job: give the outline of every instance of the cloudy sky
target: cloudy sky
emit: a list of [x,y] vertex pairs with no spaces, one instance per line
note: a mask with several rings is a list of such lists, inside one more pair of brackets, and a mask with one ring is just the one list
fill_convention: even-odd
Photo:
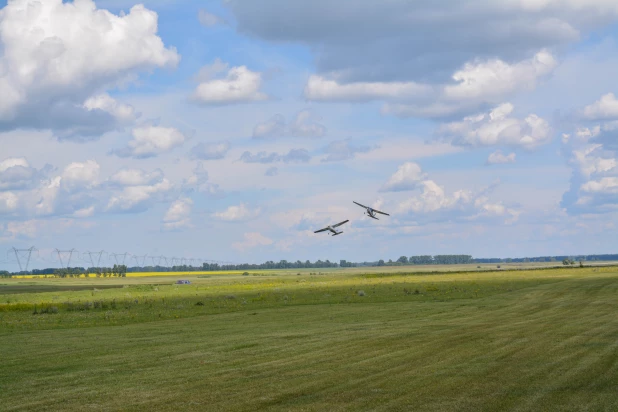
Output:
[[[450,0],[330,1],[272,0],[170,1],[88,0],[0,1],[0,261],[10,270],[18,268],[3,250],[36,246],[43,267],[55,250],[123,252],[244,262],[286,259],[377,260],[407,255],[455,253],[494,257],[616,252],[618,213],[618,3],[613,0]],[[368,220],[352,200],[392,213],[381,221]],[[332,238],[312,231],[347,218],[343,236]]]

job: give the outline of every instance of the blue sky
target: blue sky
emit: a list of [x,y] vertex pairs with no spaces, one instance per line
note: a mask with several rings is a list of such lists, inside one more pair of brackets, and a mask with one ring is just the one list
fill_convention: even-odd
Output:
[[[615,232],[618,221],[618,98],[614,79],[618,66],[618,6],[603,0],[450,1],[439,7],[432,2],[316,1],[251,0],[133,2],[122,0],[76,2],[17,0],[0,4],[0,249],[37,247],[33,267],[59,265],[54,249],[172,256],[238,262],[320,259],[361,261],[424,254],[470,254],[476,257],[507,257],[616,252]],[[392,215],[379,221],[368,220],[352,200],[388,211]],[[312,231],[348,218],[344,236],[333,238]],[[18,269],[14,257],[1,253],[0,268]],[[86,264],[77,253],[75,263]]]

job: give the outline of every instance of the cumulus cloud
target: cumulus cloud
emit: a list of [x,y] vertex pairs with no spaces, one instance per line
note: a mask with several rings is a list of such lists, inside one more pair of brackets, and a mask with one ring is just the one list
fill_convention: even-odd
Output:
[[19,158],[7,158],[1,161],[0,162],[0,190],[25,190],[36,186],[50,173],[53,168],[51,165],[46,165],[43,169],[38,170],[30,166],[26,158],[21,157]]
[[511,103],[505,103],[491,110],[488,114],[481,114],[464,118],[463,121],[444,124],[437,130],[437,136],[458,146],[475,147],[503,145],[522,148],[531,150],[550,142],[552,137],[550,127],[547,121],[534,114],[529,115],[523,119],[519,119],[510,116],[515,108]]
[[19,203],[19,199],[14,193],[10,192],[0,192],[0,214],[5,214],[13,211],[17,209]]
[[177,129],[169,127],[149,126],[136,127],[132,131],[133,140],[129,141],[128,146],[122,149],[118,149],[110,152],[120,157],[131,157],[140,159],[154,157],[166,153],[183,144],[185,140],[185,136]]
[[[214,64],[206,66],[200,70],[198,77],[202,80],[191,97],[194,102],[205,105],[223,105],[262,101],[266,100],[270,97],[261,91],[262,83],[262,77],[261,73],[251,71],[245,66],[232,67],[228,69],[228,65],[217,59]],[[212,77],[227,69],[225,77],[214,78]]]
[[88,160],[84,162],[73,162],[66,166],[59,175],[43,180],[39,186],[32,190],[23,194],[23,198],[25,205],[24,214],[32,213],[43,216],[60,215],[71,215],[83,209],[87,209],[92,206],[95,201],[93,193],[99,184],[100,165],[94,160]]
[[522,61],[532,50],[551,49],[578,41],[592,31],[618,20],[618,8],[614,2],[605,0],[586,1],[582,0],[531,1],[511,0],[496,2],[447,0],[439,2],[426,1],[378,3],[368,0],[343,0],[335,3],[325,0],[306,2],[298,0],[266,0],[257,4],[244,0],[230,0],[225,3],[235,15],[238,32],[271,41],[304,44],[314,51],[317,74],[335,80],[340,84],[368,82],[406,82],[446,84],[454,72],[477,57],[486,61],[495,58],[507,62]]
[[316,138],[323,137],[326,133],[326,127],[318,123],[318,119],[314,119],[313,113],[308,110],[303,110],[298,113],[293,121],[287,124],[284,117],[278,114],[266,122],[260,123],[255,126],[253,132],[253,138],[260,139],[271,139],[285,137],[295,137]]
[[212,160],[221,159],[225,157],[230,148],[230,143],[225,141],[223,142],[207,143],[203,142],[199,143],[191,149],[191,157],[195,159],[206,160]]
[[[615,185],[618,180],[618,149],[616,125],[613,121],[588,127],[580,127],[574,132],[575,138],[563,141],[563,153],[569,157],[569,164],[572,169],[569,189],[562,197],[561,205],[569,214],[593,214],[610,212],[618,209],[618,192]],[[608,118],[607,105],[596,104],[586,108],[595,107],[587,112],[591,118]]]
[[164,176],[162,170],[157,169],[152,172],[147,172],[141,169],[121,169],[114,174],[108,179],[111,184],[121,186],[136,186],[151,185],[162,180]]
[[352,159],[359,153],[367,153],[376,148],[364,145],[357,145],[353,143],[351,138],[332,142],[322,150],[328,155],[320,161],[325,162],[331,162],[342,161]]
[[487,189],[476,193],[469,190],[458,190],[449,195],[445,192],[444,188],[432,180],[425,180],[420,183],[422,193],[403,202],[399,205],[399,213],[407,214],[411,212],[415,214],[426,215],[440,220],[445,219],[454,219],[473,220],[485,217],[495,217],[504,218],[505,223],[513,223],[518,219],[521,212],[513,208],[508,207],[499,202],[491,202],[486,195]]
[[414,162],[406,162],[398,167],[398,169],[390,178],[387,183],[379,190],[383,192],[389,192],[407,191],[416,189],[421,181],[426,178],[426,174],[422,172],[421,166]]
[[241,203],[240,205],[236,206],[229,206],[225,211],[216,213],[212,216],[220,220],[227,221],[245,221],[256,217],[260,215],[261,211],[259,208],[254,210],[249,209],[245,204]]
[[244,240],[240,242],[235,242],[232,246],[236,249],[242,251],[260,246],[266,246],[271,245],[275,242],[271,239],[257,232],[244,233]]
[[246,150],[241,156],[239,160],[240,160],[246,163],[260,163],[265,164],[278,162],[291,163],[305,163],[310,161],[311,157],[306,149],[291,149],[287,154],[281,155],[275,152],[268,153],[264,151],[253,154]]
[[90,111],[101,110],[111,115],[121,124],[130,124],[136,120],[141,114],[136,112],[133,106],[119,102],[106,93],[90,97],[84,102],[83,107]]
[[191,228],[191,224],[190,217],[193,204],[192,200],[188,198],[181,198],[173,202],[163,218],[163,228],[166,230],[177,230],[183,228]]
[[334,101],[362,101],[381,100],[388,103],[382,108],[382,113],[405,117],[445,117],[471,110],[485,103],[497,103],[517,91],[533,90],[539,81],[553,71],[557,65],[555,57],[543,49],[532,58],[513,64],[509,64],[499,59],[495,59],[484,61],[476,60],[467,63],[452,75],[451,83],[433,85],[410,82],[370,82],[340,84],[333,80],[326,80],[319,76],[311,76],[305,90],[305,97],[311,100]]
[[511,153],[507,155],[503,154],[499,149],[489,155],[488,160],[487,158],[486,164],[489,165],[502,164],[515,163],[516,159],[516,153]]
[[124,213],[131,212],[141,212],[146,210],[153,202],[160,201],[165,201],[173,189],[172,183],[164,177],[161,181],[151,185],[145,185],[127,186],[119,193],[114,194],[109,201],[107,205],[106,210],[110,212]]
[[128,14],[116,15],[96,7],[92,0],[66,3],[61,0],[36,1],[32,0],[16,0],[8,3],[0,12],[0,48],[3,52],[0,58],[0,128],[5,130],[20,128],[53,129],[60,138],[98,136],[102,133],[116,128],[136,115],[128,106],[114,102],[109,96],[100,93],[132,80],[141,72],[163,67],[175,67],[180,58],[175,49],[165,47],[157,32],[157,14],[141,5],[134,6]]
[[209,182],[209,175],[202,162],[199,162],[194,170],[191,176],[183,181],[182,190],[186,193],[198,192],[206,195],[210,197],[219,198],[224,197],[225,193],[218,184]]
[[609,93],[602,96],[599,100],[592,104],[585,107],[582,112],[584,118],[588,120],[613,120],[618,119],[618,100],[613,93]]

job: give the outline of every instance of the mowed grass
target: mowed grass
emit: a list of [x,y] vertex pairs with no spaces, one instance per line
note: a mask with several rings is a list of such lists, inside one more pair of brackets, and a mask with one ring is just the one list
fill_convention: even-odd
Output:
[[[160,279],[107,279],[99,283],[126,287],[95,290],[38,291],[33,293],[0,294],[0,410],[301,410],[305,411],[410,410],[448,411],[453,410],[618,410],[618,269],[606,268],[443,274],[357,274],[298,275],[195,277],[192,285],[163,284]],[[58,313],[33,314],[34,303],[39,307],[55,304]],[[92,279],[65,280],[70,287]]]

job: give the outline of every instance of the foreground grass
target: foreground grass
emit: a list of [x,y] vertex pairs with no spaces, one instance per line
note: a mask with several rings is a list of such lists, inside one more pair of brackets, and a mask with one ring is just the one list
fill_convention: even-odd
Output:
[[[108,303],[116,299],[117,308],[73,310],[60,306],[57,314],[34,315],[20,305],[39,303],[54,296],[81,303],[94,297],[83,290],[2,295],[2,299],[15,299],[13,310],[0,311],[0,410],[259,410],[618,410],[618,271],[614,268],[509,273],[483,273],[415,276],[376,275],[252,278],[200,279],[189,288],[132,284],[126,288],[100,290],[96,299]],[[154,308],[163,312],[162,299],[174,302],[163,321],[142,300],[152,299]],[[131,292],[133,305],[120,307],[120,295]]]

